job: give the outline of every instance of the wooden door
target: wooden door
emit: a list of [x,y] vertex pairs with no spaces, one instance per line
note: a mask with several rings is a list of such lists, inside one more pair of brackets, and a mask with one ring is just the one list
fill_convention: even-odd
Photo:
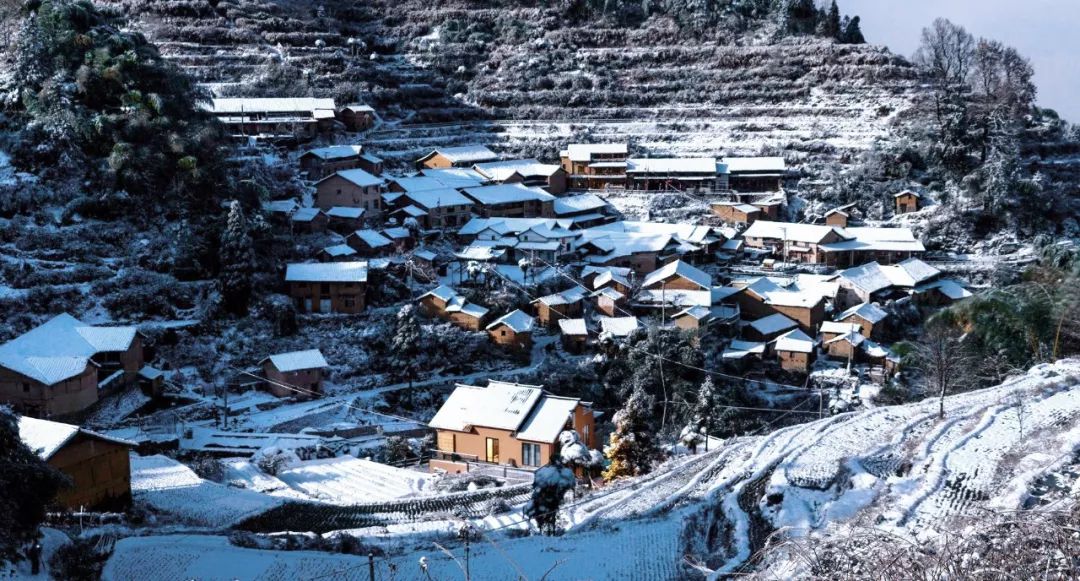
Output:
[[499,463],[499,440],[495,438],[486,438],[486,461],[490,463]]

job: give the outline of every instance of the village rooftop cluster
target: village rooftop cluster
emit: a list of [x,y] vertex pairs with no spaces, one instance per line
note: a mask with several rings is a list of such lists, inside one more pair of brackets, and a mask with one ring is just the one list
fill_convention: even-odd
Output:
[[[911,303],[930,308],[968,297],[971,292],[922,259],[926,249],[908,228],[863,224],[857,206],[832,208],[819,223],[789,223],[785,185],[795,172],[779,157],[649,158],[624,143],[568,143],[553,149],[553,161],[505,159],[485,145],[444,146],[419,157],[409,171],[389,171],[377,153],[360,144],[317,146],[292,157],[310,185],[310,199],[272,199],[262,207],[272,226],[298,237],[329,242],[306,261],[283,264],[280,284],[299,312],[331,316],[359,315],[367,310],[375,271],[384,270],[423,288],[409,301],[426,317],[485,334],[501,348],[535,359],[538,336],[557,338],[558,348],[571,357],[606,350],[635,334],[658,326],[724,341],[723,368],[742,374],[752,371],[784,380],[805,377],[821,366],[856,368],[882,381],[896,372],[898,359],[888,346],[894,306]],[[139,326],[94,326],[65,313],[0,347],[0,401],[24,413],[23,437],[74,478],[77,487],[65,501],[72,507],[103,504],[130,497],[128,456],[116,451],[141,444],[138,434],[104,434],[33,418],[72,419],[123,387],[138,385],[147,395],[160,395],[167,377],[144,351]],[[485,464],[535,470],[560,448],[560,434],[569,429],[587,448],[600,448],[595,426],[598,415],[590,402],[553,395],[539,386],[492,380],[485,387],[461,383],[426,425],[404,423],[402,434],[437,433],[431,472],[469,472]],[[332,122],[360,131],[377,121],[369,106],[339,107],[325,99],[216,99],[209,108],[240,137],[303,142]],[[328,362],[318,344],[306,350],[267,354],[240,384],[295,402],[321,398]],[[256,451],[267,445],[304,448],[314,442],[344,442],[358,434],[251,434],[247,445],[225,432],[203,430],[183,436],[188,445],[237,453]],[[675,223],[626,218],[609,202],[611,196],[677,194],[705,208],[696,219]],[[530,296],[530,309],[498,312],[461,289],[485,289],[506,284]],[[904,190],[889,200],[896,215],[920,210],[921,194]],[[82,441],[99,441],[93,452],[62,452]],[[534,296],[541,282],[560,290]]]

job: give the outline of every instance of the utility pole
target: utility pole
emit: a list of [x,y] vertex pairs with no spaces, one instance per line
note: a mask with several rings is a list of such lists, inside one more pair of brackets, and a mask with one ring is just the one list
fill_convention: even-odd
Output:
[[374,557],[373,552],[369,551],[368,555],[369,581],[375,581]]

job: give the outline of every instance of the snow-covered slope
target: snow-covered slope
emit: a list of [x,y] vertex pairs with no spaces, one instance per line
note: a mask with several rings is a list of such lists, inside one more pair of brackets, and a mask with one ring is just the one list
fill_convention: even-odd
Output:
[[[1048,499],[1039,477],[1055,471],[1056,488],[1067,493],[1079,471],[1074,469],[1080,442],[1080,360],[1067,360],[1038,367],[998,387],[947,397],[943,420],[937,416],[937,400],[839,415],[761,435],[733,439],[708,452],[672,460],[648,476],[618,483],[574,500],[564,507],[563,522],[570,530],[562,537],[511,538],[507,531],[522,527],[518,514],[473,521],[484,533],[485,542],[473,544],[471,567],[473,579],[538,578],[554,566],[553,579],[670,579],[686,573],[693,564],[719,572],[742,566],[771,532],[783,528],[786,535],[840,534],[852,523],[870,524],[900,536],[927,538],[949,526],[951,517],[1034,506]],[[109,565],[106,577],[119,578],[151,556],[185,562],[183,575],[202,578],[273,578],[279,572],[304,567],[345,578],[366,574],[366,559],[310,553],[278,554],[232,547],[222,541],[176,537],[123,539]],[[455,529],[457,520],[438,525],[439,514],[422,526],[362,531],[365,537],[391,551],[376,564],[379,572],[388,573],[391,566],[410,577],[419,576],[418,559],[425,557],[434,579],[458,575],[458,564],[431,543],[435,539],[460,559],[464,548],[444,534],[432,537],[433,531]]]

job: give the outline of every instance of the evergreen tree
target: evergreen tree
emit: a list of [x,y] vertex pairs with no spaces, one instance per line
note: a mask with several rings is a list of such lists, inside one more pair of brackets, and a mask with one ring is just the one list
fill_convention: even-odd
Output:
[[820,31],[821,35],[838,40],[840,40],[842,30],[841,27],[841,15],[836,0],[832,0],[827,10],[823,15],[820,25]]
[[625,477],[638,476],[649,472],[653,460],[657,455],[657,447],[654,435],[655,429],[648,423],[649,410],[652,406],[651,398],[640,390],[634,390],[624,407],[614,415],[615,431],[611,434],[609,446],[604,451],[611,464],[603,474],[604,480],[609,481]]
[[864,44],[866,41],[861,31],[860,24],[860,16],[853,16],[848,20],[844,26],[840,36],[840,41],[845,44]]
[[406,378],[411,382],[413,378],[413,364],[420,351],[421,329],[414,305],[407,304],[400,309],[396,317],[396,329],[390,345],[392,355],[391,364],[398,376]]
[[690,421],[684,430],[681,439],[693,452],[700,443],[707,443],[708,434],[712,432],[717,419],[714,414],[718,411],[718,404],[717,391],[711,376],[706,376],[697,394],[697,400],[693,407]]
[[817,27],[819,14],[813,0],[789,0],[786,10],[786,27],[788,32],[792,34],[813,34]]
[[531,498],[524,508],[524,513],[535,521],[543,533],[550,535],[557,531],[557,523],[558,511],[567,492],[573,489],[576,483],[576,479],[572,470],[564,465],[558,456],[551,458],[550,463],[538,469],[534,475],[532,494]]
[[230,206],[226,227],[221,238],[221,256],[222,266],[220,276],[221,287],[226,309],[230,312],[240,315],[247,314],[252,292],[252,279],[254,268],[254,251],[252,241],[245,216],[239,202],[234,200]]
[[17,416],[7,408],[0,405],[0,490],[4,490],[0,497],[0,562],[7,561],[14,562],[21,557],[20,552],[24,545],[36,535],[39,526],[44,519],[46,507],[54,498],[60,489],[68,483],[66,477],[48,465],[20,439]]

